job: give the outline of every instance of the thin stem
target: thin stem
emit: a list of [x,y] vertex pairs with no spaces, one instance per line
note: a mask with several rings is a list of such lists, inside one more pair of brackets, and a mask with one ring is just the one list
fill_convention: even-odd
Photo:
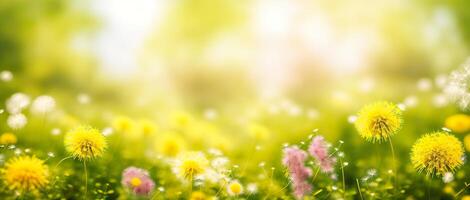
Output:
[[191,173],[190,178],[190,196],[192,194],[193,188],[193,176]]
[[357,187],[361,200],[363,200],[363,198],[360,185],[358,179],[356,178]]
[[87,199],[87,190],[88,180],[88,176],[86,162],[84,159],[83,163],[84,167],[85,179],[85,193],[84,198]]
[[389,142],[391,150],[392,156],[392,160],[394,176],[394,195],[396,195],[396,191],[398,186],[398,181],[397,170],[397,166],[396,161],[394,148],[391,138],[389,138]]
[[68,159],[73,157],[74,156],[70,156],[66,157],[59,161],[57,165],[54,167],[56,168],[64,161]]
[[315,181],[316,178],[320,170],[320,167],[318,167],[312,179],[312,182]]
[[465,187],[460,190],[459,189],[459,193],[458,191],[454,196],[456,198],[469,187],[470,187],[470,182],[469,184],[465,183]]
[[427,187],[427,199],[430,200],[431,198],[431,180],[433,180],[428,177],[430,176],[426,176],[426,180],[427,184],[426,183]]
[[346,191],[345,178],[344,171],[344,167],[341,157],[340,159],[341,168],[342,174],[342,181],[343,191],[344,199],[346,199]]

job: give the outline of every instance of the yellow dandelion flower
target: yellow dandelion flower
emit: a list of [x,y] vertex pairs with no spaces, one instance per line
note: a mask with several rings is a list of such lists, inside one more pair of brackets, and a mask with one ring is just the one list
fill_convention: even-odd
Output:
[[446,172],[453,172],[457,168],[463,164],[462,158],[463,154],[463,147],[461,142],[454,136],[444,132],[433,132],[435,133],[426,134],[416,141],[412,148],[411,156],[411,160],[414,167],[416,169],[420,172],[424,171],[427,174],[433,174],[442,175]]
[[380,142],[386,140],[390,137],[394,135],[401,127],[402,123],[402,117],[401,119],[402,112],[395,104],[387,102],[377,102],[366,106],[362,108],[358,114],[355,126],[359,133],[361,137],[362,137],[369,141],[376,142],[376,141]]
[[445,120],[445,126],[455,132],[460,133],[466,132],[470,130],[470,116],[463,114],[456,114],[449,117]]
[[172,121],[175,126],[180,127],[186,127],[191,123],[192,119],[191,115],[185,112],[181,112],[180,110],[180,112],[176,112],[172,114]]
[[454,189],[450,186],[448,185],[447,185],[443,188],[443,192],[448,194],[452,194],[451,195],[455,193]]
[[143,119],[145,120],[140,120],[139,123],[140,130],[145,136],[149,136],[153,134],[157,131],[158,128],[156,124],[149,120],[147,120]]
[[182,178],[186,180],[192,181],[195,177],[200,175],[204,173],[208,167],[209,163],[205,156],[202,152],[186,152],[182,154],[181,154],[176,161],[176,168],[175,170],[177,174],[178,175]]
[[470,200],[470,195],[465,195],[460,199],[463,200]]
[[48,169],[46,165],[44,165],[44,161],[39,159],[35,157],[25,156],[17,157],[11,159],[6,163],[2,173],[4,181],[8,188],[12,190],[16,190],[22,192],[34,192],[44,187],[48,182],[48,178],[49,174]]
[[200,191],[194,191],[196,192],[192,192],[190,198],[190,200],[206,200],[208,199],[206,195],[204,195],[206,194]]
[[135,124],[133,120],[127,117],[123,116],[118,116],[120,117],[115,118],[113,122],[113,128],[117,131],[124,132],[128,132],[132,131],[135,127]]
[[158,152],[166,156],[173,157],[177,155],[184,150],[185,146],[185,141],[179,136],[175,134],[177,133],[168,133],[170,134],[165,134],[161,139],[157,140],[156,145],[155,147]]
[[229,183],[227,187],[227,191],[229,195],[234,196],[235,196],[239,195],[243,193],[243,186],[237,181],[233,181]]
[[12,144],[16,144],[17,140],[17,138],[13,133],[5,132],[7,133],[3,133],[0,137],[0,144],[7,145]]
[[470,152],[470,134],[469,134],[465,136],[464,139],[464,144],[467,151]]
[[75,158],[79,158],[81,160],[90,159],[101,156],[107,147],[107,143],[104,136],[96,129],[86,126],[81,126],[68,132],[65,137],[64,141],[67,151],[72,154]]

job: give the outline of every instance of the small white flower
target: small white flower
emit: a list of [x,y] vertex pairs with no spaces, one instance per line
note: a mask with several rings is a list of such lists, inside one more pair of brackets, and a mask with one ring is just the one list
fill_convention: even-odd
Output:
[[20,114],[14,114],[9,116],[7,120],[7,123],[9,127],[15,130],[17,130],[23,128],[27,123],[27,119],[23,114],[19,113]]
[[30,104],[30,98],[26,94],[20,93],[14,93],[6,102],[6,107],[7,111],[11,114],[15,114],[19,113],[24,109]]
[[56,103],[53,97],[45,95],[44,95],[36,98],[33,102],[31,108],[32,113],[35,114],[40,114],[42,115],[52,111],[55,107]]
[[448,172],[446,172],[442,178],[443,182],[446,183],[452,182],[454,179],[454,177],[452,173]]
[[338,152],[338,157],[344,157],[344,152]]
[[227,185],[227,190],[228,194],[232,196],[236,196],[242,194],[243,192],[243,186],[236,180],[235,180],[231,182]]
[[18,148],[14,150],[14,154],[16,155],[20,155],[22,152],[22,150]]
[[9,71],[5,71],[7,70],[0,72],[0,80],[5,81],[3,82],[8,82],[12,80],[13,78],[13,74]]
[[377,170],[375,169],[369,169],[367,172],[368,176],[375,176],[377,174]]

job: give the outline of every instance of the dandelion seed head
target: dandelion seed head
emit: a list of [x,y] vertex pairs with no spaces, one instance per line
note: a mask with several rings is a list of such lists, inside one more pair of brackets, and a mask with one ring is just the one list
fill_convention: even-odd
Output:
[[7,122],[8,126],[14,130],[22,129],[27,123],[27,119],[26,116],[20,113],[16,114],[13,114],[8,117]]
[[470,93],[468,90],[468,86],[470,78],[470,57],[460,67],[460,68],[452,72],[447,78],[446,84],[443,88],[444,93],[449,99],[449,100],[458,104],[462,110],[466,110],[470,102]]
[[356,128],[359,132],[360,136],[369,141],[375,142],[379,142],[383,141],[387,139],[393,135],[401,128],[402,122],[402,117],[401,119],[402,112],[397,106],[391,103],[387,102],[376,102],[378,103],[369,104],[362,108],[358,115],[357,121],[355,123]]
[[3,71],[1,71],[0,74],[0,80],[4,82],[8,82],[12,80],[13,79],[13,75],[12,72],[5,70]]
[[36,98],[33,102],[31,106],[31,112],[34,114],[43,115],[50,112],[55,108],[56,104],[55,100],[53,97],[45,95],[44,95]]
[[95,158],[101,156],[104,152],[107,147],[107,143],[105,137],[97,129],[87,126],[80,126],[70,131],[65,135],[64,142],[66,149],[72,156],[81,160],[86,160]]
[[461,158],[463,155],[463,145],[456,137],[445,132],[433,132],[435,133],[426,134],[416,141],[412,148],[411,156],[411,160],[414,167],[416,169],[420,172],[423,171],[427,174],[443,175],[447,172],[452,172],[454,171],[463,164]]
[[6,107],[7,111],[11,114],[17,114],[19,113],[28,106],[29,106],[30,102],[30,97],[23,93],[14,93],[6,102]]

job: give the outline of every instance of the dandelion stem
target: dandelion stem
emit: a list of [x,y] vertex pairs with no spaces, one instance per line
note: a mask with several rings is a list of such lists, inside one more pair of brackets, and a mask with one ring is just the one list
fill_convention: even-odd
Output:
[[346,191],[345,178],[344,171],[344,167],[341,157],[340,159],[341,168],[342,174],[342,183],[343,191],[344,199],[346,199]]
[[391,150],[392,156],[392,161],[394,180],[394,195],[396,195],[396,191],[398,186],[397,167],[396,161],[394,148],[393,145],[391,138],[389,138],[389,142]]
[[312,179],[312,182],[315,181],[316,178],[320,170],[320,167],[317,167],[317,169]]
[[193,176],[191,173],[190,178],[189,182],[190,180],[190,195],[192,193],[193,187]]
[[66,157],[59,161],[57,165],[54,167],[56,168],[64,161],[68,159],[73,157],[74,156],[70,156]]
[[85,190],[84,199],[87,199],[87,192],[88,180],[88,176],[86,162],[84,159],[83,163],[84,167],[85,183]]
[[358,179],[356,178],[357,187],[361,200],[363,200],[363,198],[360,185]]

